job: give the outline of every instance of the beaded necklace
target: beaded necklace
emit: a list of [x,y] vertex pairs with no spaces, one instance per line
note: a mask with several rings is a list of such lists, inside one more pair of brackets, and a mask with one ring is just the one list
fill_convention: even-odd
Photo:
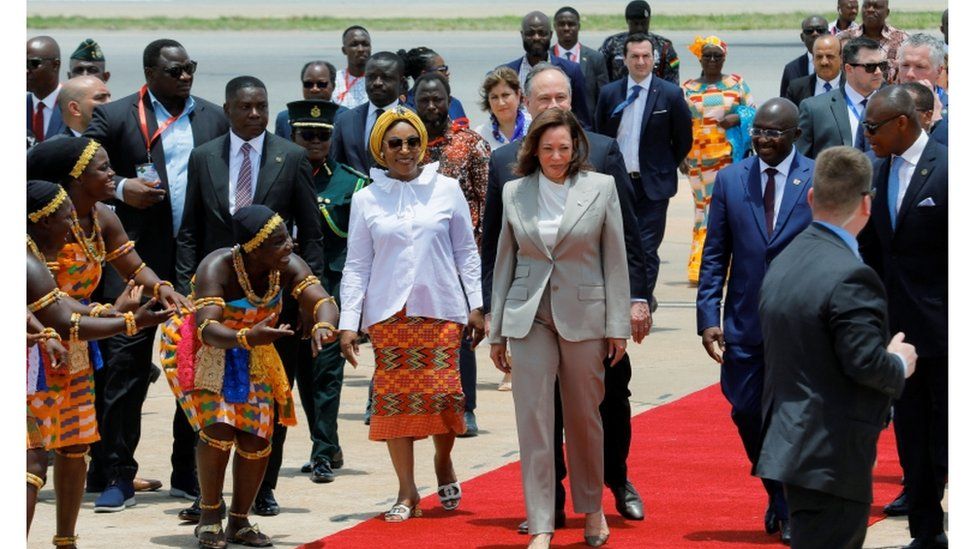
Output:
[[87,257],[100,265],[104,261],[106,254],[105,245],[95,208],[93,208],[91,214],[93,229],[91,237],[86,236],[80,224],[76,211],[72,209],[72,215],[71,230],[76,241],[81,244]]
[[53,274],[58,271],[59,266],[57,262],[49,262],[39,248],[28,234],[26,238],[27,245],[33,255],[40,261],[45,264],[49,271]]
[[268,276],[268,290],[264,297],[258,297],[254,292],[249,280],[244,266],[243,255],[239,246],[235,246],[232,250],[233,263],[238,282],[246,297],[249,302],[258,307],[262,307],[268,304],[276,297],[280,290],[280,270],[272,270]]

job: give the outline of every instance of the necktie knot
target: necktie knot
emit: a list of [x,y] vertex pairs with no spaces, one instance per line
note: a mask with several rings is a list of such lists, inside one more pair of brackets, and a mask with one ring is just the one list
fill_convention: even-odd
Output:
[[635,102],[638,98],[640,94],[641,86],[636,84],[632,86],[630,95],[622,102],[616,106],[610,116],[615,116],[621,113],[629,106]]
[[831,82],[825,82],[824,87],[824,91],[827,92],[831,91],[832,87],[833,86],[829,83]]
[[249,154],[251,149],[252,149],[251,145],[247,142],[244,142],[241,147],[240,150],[242,155],[247,155]]

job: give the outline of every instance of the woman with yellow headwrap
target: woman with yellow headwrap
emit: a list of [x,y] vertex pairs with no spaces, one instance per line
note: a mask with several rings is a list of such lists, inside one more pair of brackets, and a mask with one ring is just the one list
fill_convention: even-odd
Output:
[[748,132],[755,109],[749,86],[737,74],[722,74],[727,51],[727,44],[714,35],[704,38],[698,35],[689,49],[700,61],[702,72],[698,78],[686,80],[682,85],[692,117],[693,129],[693,145],[682,167],[682,172],[688,176],[695,204],[695,215],[692,246],[688,266],[688,278],[691,283],[697,284],[708,219],[708,212],[715,176],[720,169],[743,158],[749,147]]
[[386,441],[400,486],[395,505],[384,515],[388,522],[400,522],[421,514],[418,505],[420,498],[414,478],[413,441],[432,436],[435,448],[435,470],[442,507],[451,511],[460,505],[461,491],[450,456],[456,435],[464,432],[464,399],[458,369],[459,348],[463,332],[472,331],[479,341],[484,324],[481,312],[480,261],[473,233],[469,207],[457,180],[438,174],[438,162],[419,167],[428,142],[424,124],[414,112],[398,106],[379,116],[370,136],[370,151],[380,167],[369,172],[374,183],[353,195],[348,234],[347,257],[341,283],[340,345],[344,356],[355,367],[358,363],[357,331],[368,331],[375,351],[374,390],[371,399],[370,440]]

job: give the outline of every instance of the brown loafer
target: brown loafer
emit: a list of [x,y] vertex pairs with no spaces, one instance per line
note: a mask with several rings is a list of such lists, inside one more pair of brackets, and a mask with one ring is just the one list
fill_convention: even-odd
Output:
[[134,491],[139,492],[156,491],[162,487],[162,482],[155,479],[151,479],[135,478],[133,481],[133,485]]

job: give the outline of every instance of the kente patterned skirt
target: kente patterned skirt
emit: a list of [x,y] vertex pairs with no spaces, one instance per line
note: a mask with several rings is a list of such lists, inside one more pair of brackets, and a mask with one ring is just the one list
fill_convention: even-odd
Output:
[[392,317],[368,328],[374,350],[376,367],[374,374],[369,439],[379,441],[397,438],[421,439],[431,435],[453,432],[459,434],[465,432],[464,413],[465,398],[460,383],[458,360],[463,326],[455,322],[421,317],[410,317],[402,310]]
[[89,444],[100,440],[96,417],[93,372],[90,367],[75,373],[70,373],[65,365],[58,369],[48,369],[45,373],[46,388],[39,388],[34,394],[26,396],[30,414],[37,423],[43,447],[48,450],[82,444]]

